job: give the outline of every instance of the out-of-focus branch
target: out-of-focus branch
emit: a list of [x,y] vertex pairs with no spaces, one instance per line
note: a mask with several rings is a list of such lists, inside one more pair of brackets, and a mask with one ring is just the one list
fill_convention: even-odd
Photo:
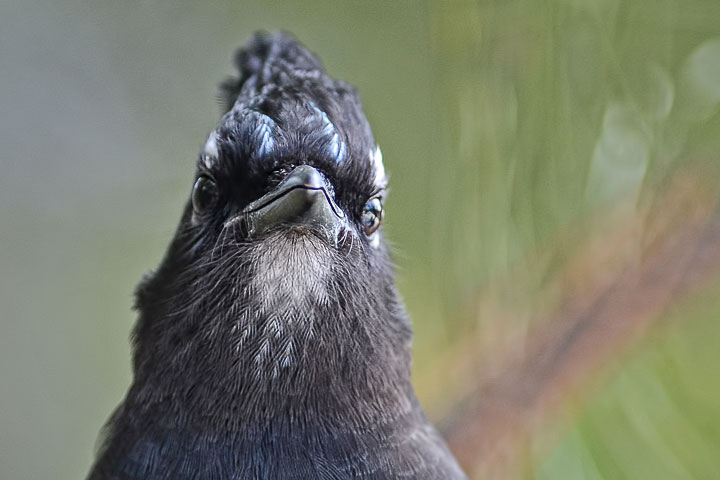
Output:
[[[636,239],[641,248],[633,255],[625,255],[611,278],[605,278],[593,288],[577,284],[573,287],[573,270],[593,271],[598,256],[596,247],[580,249],[578,258],[561,273],[563,286],[568,290],[559,309],[527,336],[514,351],[522,354],[511,354],[494,369],[491,375],[477,380],[474,388],[446,420],[444,431],[452,449],[468,472],[475,478],[522,478],[523,446],[537,429],[547,426],[563,399],[578,394],[600,368],[616,359],[670,307],[720,275],[720,214],[716,211],[717,197],[715,188],[697,189],[702,182],[685,180],[679,182],[683,187],[672,188],[640,217],[641,229],[629,229],[635,235],[642,234],[643,241]],[[615,236],[608,229],[606,249],[615,250],[614,238],[627,238],[627,234]]]

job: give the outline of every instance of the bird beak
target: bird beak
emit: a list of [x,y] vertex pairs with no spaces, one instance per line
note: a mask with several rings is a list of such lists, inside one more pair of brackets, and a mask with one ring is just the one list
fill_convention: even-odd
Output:
[[338,235],[345,226],[345,215],[335,202],[327,181],[318,170],[310,166],[303,165],[297,167],[273,190],[262,197],[250,203],[239,216],[250,238],[257,236],[277,225],[284,224],[291,224],[311,227],[324,236],[332,243],[336,243]]

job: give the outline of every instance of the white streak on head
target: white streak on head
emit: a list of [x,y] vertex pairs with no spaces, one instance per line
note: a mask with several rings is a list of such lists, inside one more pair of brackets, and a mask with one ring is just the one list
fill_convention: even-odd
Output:
[[[374,179],[375,186],[379,189],[384,189],[387,185],[387,179],[382,157],[382,153],[379,146],[376,146],[375,149],[369,152],[369,160],[375,174]],[[380,232],[378,231],[373,234],[370,238],[370,245],[374,248],[378,247],[380,240]]]
[[261,157],[269,154],[274,147],[275,143],[272,130],[275,124],[269,117],[263,116],[254,131],[255,138],[258,144],[257,155]]
[[342,163],[345,159],[345,150],[346,150],[344,142],[341,141],[337,133],[333,133],[330,144],[330,151],[332,155],[335,159],[337,163]]
[[305,121],[306,123],[313,122],[319,117],[321,124],[321,131],[326,137],[330,137],[329,149],[332,156],[337,163],[344,163],[346,152],[346,148],[344,143],[337,132],[334,125],[330,120],[327,114],[316,106],[314,103],[310,102],[310,106],[317,116],[310,115]]
[[204,147],[202,157],[206,167],[211,168],[212,166],[217,160],[219,156],[218,146],[217,145],[218,135],[216,131],[213,131],[209,136]]
[[313,104],[312,107],[315,112],[320,118],[322,123],[323,133],[328,136],[335,134],[335,128],[326,113]]
[[383,188],[386,186],[387,180],[385,171],[383,163],[382,154],[379,146],[376,146],[375,150],[370,152],[370,161],[372,166],[375,173],[375,183],[377,187]]

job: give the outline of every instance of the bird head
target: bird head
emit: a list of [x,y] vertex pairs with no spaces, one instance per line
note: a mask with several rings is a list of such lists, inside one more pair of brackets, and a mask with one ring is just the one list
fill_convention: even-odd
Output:
[[380,150],[376,145],[355,89],[346,83],[334,80],[326,75],[320,61],[288,35],[271,35],[254,36],[247,47],[237,52],[236,63],[241,76],[222,83],[223,99],[227,110],[216,129],[212,131],[198,158],[197,180],[193,189],[191,221],[196,226],[237,229],[245,241],[261,241],[268,233],[294,225],[319,236],[336,248],[348,241],[356,241],[366,247],[379,247],[379,228],[382,218],[382,204],[387,183]]
[[257,34],[235,55],[239,76],[225,81],[221,87],[225,113],[200,150],[193,185],[177,231],[160,267],[141,282],[136,294],[140,318],[135,330],[135,369],[137,396],[149,401],[168,396],[221,416],[237,407],[243,409],[245,417],[294,406],[302,397],[305,413],[311,405],[356,405],[408,401],[410,326],[394,285],[393,270],[382,233],[383,205],[387,182],[382,159],[354,87],[328,77],[319,60],[287,34]]

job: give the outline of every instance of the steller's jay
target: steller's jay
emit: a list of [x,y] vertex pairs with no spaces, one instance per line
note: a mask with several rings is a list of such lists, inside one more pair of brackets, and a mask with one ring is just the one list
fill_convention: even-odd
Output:
[[353,86],[329,77],[317,58],[287,34],[257,34],[235,56],[239,76],[221,84],[225,113],[199,153],[193,188],[175,235],[158,269],[143,278],[136,290],[137,323],[134,331],[133,382],[124,400],[107,423],[89,480],[112,479],[432,479],[449,480],[466,478],[418,403],[410,379],[411,325],[395,286],[393,269],[381,227],[387,179],[381,157]]

